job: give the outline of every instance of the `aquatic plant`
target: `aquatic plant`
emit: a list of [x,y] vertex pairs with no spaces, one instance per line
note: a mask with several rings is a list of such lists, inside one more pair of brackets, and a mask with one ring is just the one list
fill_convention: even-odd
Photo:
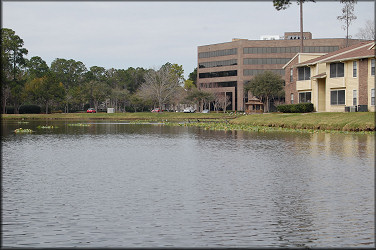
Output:
[[37,126],[38,129],[50,129],[59,128],[57,126]]
[[361,131],[357,132],[353,131],[329,130],[316,129],[298,128],[289,128],[274,126],[271,124],[268,126],[264,126],[245,124],[238,124],[223,122],[195,122],[177,123],[169,122],[164,125],[176,126],[193,127],[198,127],[202,128],[206,130],[222,130],[226,131],[241,130],[246,131],[263,133],[270,132],[286,132],[307,133],[311,134],[316,133],[332,133],[349,134],[353,133],[362,134],[374,134],[374,131]]
[[91,126],[91,124],[83,123],[76,123],[72,124],[68,124],[68,126],[77,126],[84,127]]
[[15,129],[14,132],[17,133],[29,133],[36,132],[30,129],[17,128],[19,129]]

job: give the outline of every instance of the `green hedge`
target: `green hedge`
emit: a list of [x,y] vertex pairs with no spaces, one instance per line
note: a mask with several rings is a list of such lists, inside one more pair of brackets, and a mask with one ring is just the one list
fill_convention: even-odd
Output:
[[314,108],[312,103],[300,103],[298,104],[291,104],[281,105],[277,106],[277,110],[280,112],[287,113],[304,113],[313,112]]
[[14,110],[15,112],[14,106],[6,106],[6,114],[14,114]]
[[40,106],[31,104],[32,105],[24,105],[20,106],[19,111],[20,114],[37,114],[41,113],[41,108]]

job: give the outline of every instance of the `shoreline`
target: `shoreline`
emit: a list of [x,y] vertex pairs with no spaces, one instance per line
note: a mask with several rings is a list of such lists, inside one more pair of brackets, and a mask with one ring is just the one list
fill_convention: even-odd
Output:
[[166,123],[167,125],[182,122],[186,122],[186,126],[198,126],[207,129],[262,131],[290,131],[307,132],[311,133],[315,131],[334,131],[342,133],[375,133],[376,129],[375,122],[375,112],[357,112],[341,113],[337,112],[329,113],[271,113],[244,115],[243,113],[209,113],[205,114],[199,113],[183,113],[165,112],[161,113],[140,112],[136,113],[114,113],[110,114],[104,113],[89,114],[85,113],[76,113],[36,114],[1,114],[1,121],[19,121],[30,120],[35,121],[39,120],[58,121],[92,121],[96,120],[123,121],[130,121],[134,122],[141,121],[158,121]]

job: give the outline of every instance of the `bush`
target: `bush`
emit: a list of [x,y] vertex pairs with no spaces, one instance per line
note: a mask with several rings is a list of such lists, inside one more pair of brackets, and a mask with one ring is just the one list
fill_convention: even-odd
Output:
[[40,106],[31,104],[32,105],[24,105],[20,106],[19,111],[20,114],[37,114],[41,113],[41,108]]
[[314,108],[312,103],[300,103],[298,104],[291,104],[281,105],[277,106],[277,110],[280,112],[287,113],[304,113],[313,112]]
[[15,110],[13,106],[6,106],[6,113],[9,114],[14,114],[14,110]]

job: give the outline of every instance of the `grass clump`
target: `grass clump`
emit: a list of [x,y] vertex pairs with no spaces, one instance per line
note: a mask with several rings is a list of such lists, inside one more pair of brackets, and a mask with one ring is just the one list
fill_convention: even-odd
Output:
[[68,124],[68,126],[73,126],[86,127],[91,126],[91,124],[81,123],[71,123],[73,124]]
[[51,126],[53,125],[49,126],[37,126],[38,129],[50,129],[59,128],[56,126]]
[[17,133],[29,133],[36,132],[30,129],[17,128],[19,129],[15,129],[14,132]]

